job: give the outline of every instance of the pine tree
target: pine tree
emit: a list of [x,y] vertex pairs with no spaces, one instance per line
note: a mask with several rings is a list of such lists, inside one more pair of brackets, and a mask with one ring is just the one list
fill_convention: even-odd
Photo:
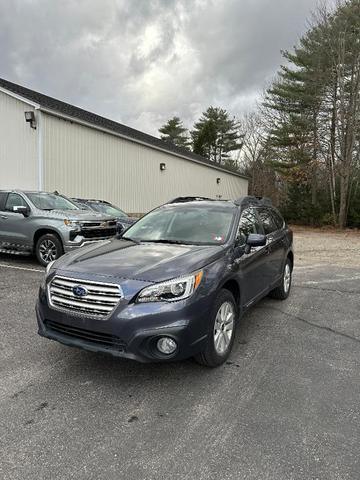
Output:
[[175,116],[169,120],[158,130],[161,134],[160,138],[165,141],[174,145],[181,148],[189,149],[190,144],[188,134],[188,130],[184,127],[182,122],[179,117]]
[[[319,9],[316,23],[301,40],[299,46],[292,52],[282,52],[288,64],[282,67],[277,80],[267,92],[264,103],[271,117],[272,124],[269,130],[269,139],[273,148],[277,153],[277,160],[273,165],[286,179],[288,183],[297,185],[300,193],[310,192],[314,213],[317,212],[319,183],[319,178],[323,179],[324,167],[326,172],[331,211],[334,221],[342,227],[346,226],[346,221],[352,184],[355,179],[360,137],[360,0],[350,0],[342,3],[332,14]],[[293,192],[295,188],[289,188],[289,192]]]
[[198,122],[196,122],[191,133],[194,152],[207,157],[210,160],[218,164],[223,164],[229,157],[230,152],[241,149],[242,144],[241,140],[242,136],[240,133],[240,125],[234,118],[230,118],[229,113],[223,109],[215,107],[209,107],[202,115]]

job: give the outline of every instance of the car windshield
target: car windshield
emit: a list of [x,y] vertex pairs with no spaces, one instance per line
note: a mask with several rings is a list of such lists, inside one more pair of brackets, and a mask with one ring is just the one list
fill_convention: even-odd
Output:
[[167,205],[151,212],[140,220],[126,231],[125,239],[148,242],[208,245],[221,245],[227,240],[235,213],[235,208],[216,206],[211,207],[191,205]]
[[27,195],[36,208],[43,210],[77,210],[79,209],[75,204],[71,202],[66,198],[60,195],[49,193],[28,193]]
[[127,217],[127,214],[119,208],[105,203],[95,202],[88,202],[89,206],[94,210],[98,212],[117,217]]

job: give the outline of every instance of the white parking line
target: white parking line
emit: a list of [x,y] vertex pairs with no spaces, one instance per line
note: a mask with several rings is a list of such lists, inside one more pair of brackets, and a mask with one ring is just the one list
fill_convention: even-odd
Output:
[[13,269],[29,271],[39,272],[44,273],[44,270],[37,269],[33,268],[23,267],[9,265],[3,264],[0,263],[0,267]]

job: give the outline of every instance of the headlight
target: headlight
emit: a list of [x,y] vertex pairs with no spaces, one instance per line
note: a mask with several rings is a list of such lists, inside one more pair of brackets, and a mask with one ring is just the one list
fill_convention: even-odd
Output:
[[78,221],[71,220],[67,219],[65,219],[63,220],[65,225],[70,227],[74,227],[78,228],[80,224]]
[[139,294],[136,300],[137,303],[156,302],[164,301],[169,302],[185,299],[192,295],[199,285],[203,276],[203,271],[196,272],[197,273],[150,286],[143,289]]

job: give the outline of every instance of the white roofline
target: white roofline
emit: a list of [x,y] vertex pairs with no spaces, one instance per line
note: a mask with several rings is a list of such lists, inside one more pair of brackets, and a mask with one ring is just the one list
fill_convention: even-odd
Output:
[[26,98],[16,94],[2,87],[0,87],[0,92],[2,92],[6,94],[31,106],[35,108],[35,109],[39,109],[40,107],[40,105],[27,99]]
[[155,150],[160,151],[169,155],[173,155],[191,162],[194,162],[202,166],[217,170],[227,174],[241,178],[247,181],[249,180],[244,176],[228,170],[216,165],[210,165],[199,160],[194,159],[181,154],[176,152],[170,151],[143,141],[127,136],[106,128],[95,125],[89,122],[84,121],[71,116],[40,106],[39,109],[44,112],[50,115],[57,117],[62,118],[71,122],[75,123],[109,134],[126,140],[135,143],[151,148]]
[[217,170],[224,173],[241,178],[247,181],[249,180],[246,176],[230,171],[215,164],[208,164],[197,159],[188,157],[187,155],[172,151],[152,144],[114,131],[79,119],[42,106],[40,104],[31,101],[20,95],[18,95],[0,86],[0,91],[38,110],[40,110],[50,115],[64,119],[108,134],[124,139],[128,141],[142,145],[164,153],[168,155],[172,155],[203,166],[208,168]]

